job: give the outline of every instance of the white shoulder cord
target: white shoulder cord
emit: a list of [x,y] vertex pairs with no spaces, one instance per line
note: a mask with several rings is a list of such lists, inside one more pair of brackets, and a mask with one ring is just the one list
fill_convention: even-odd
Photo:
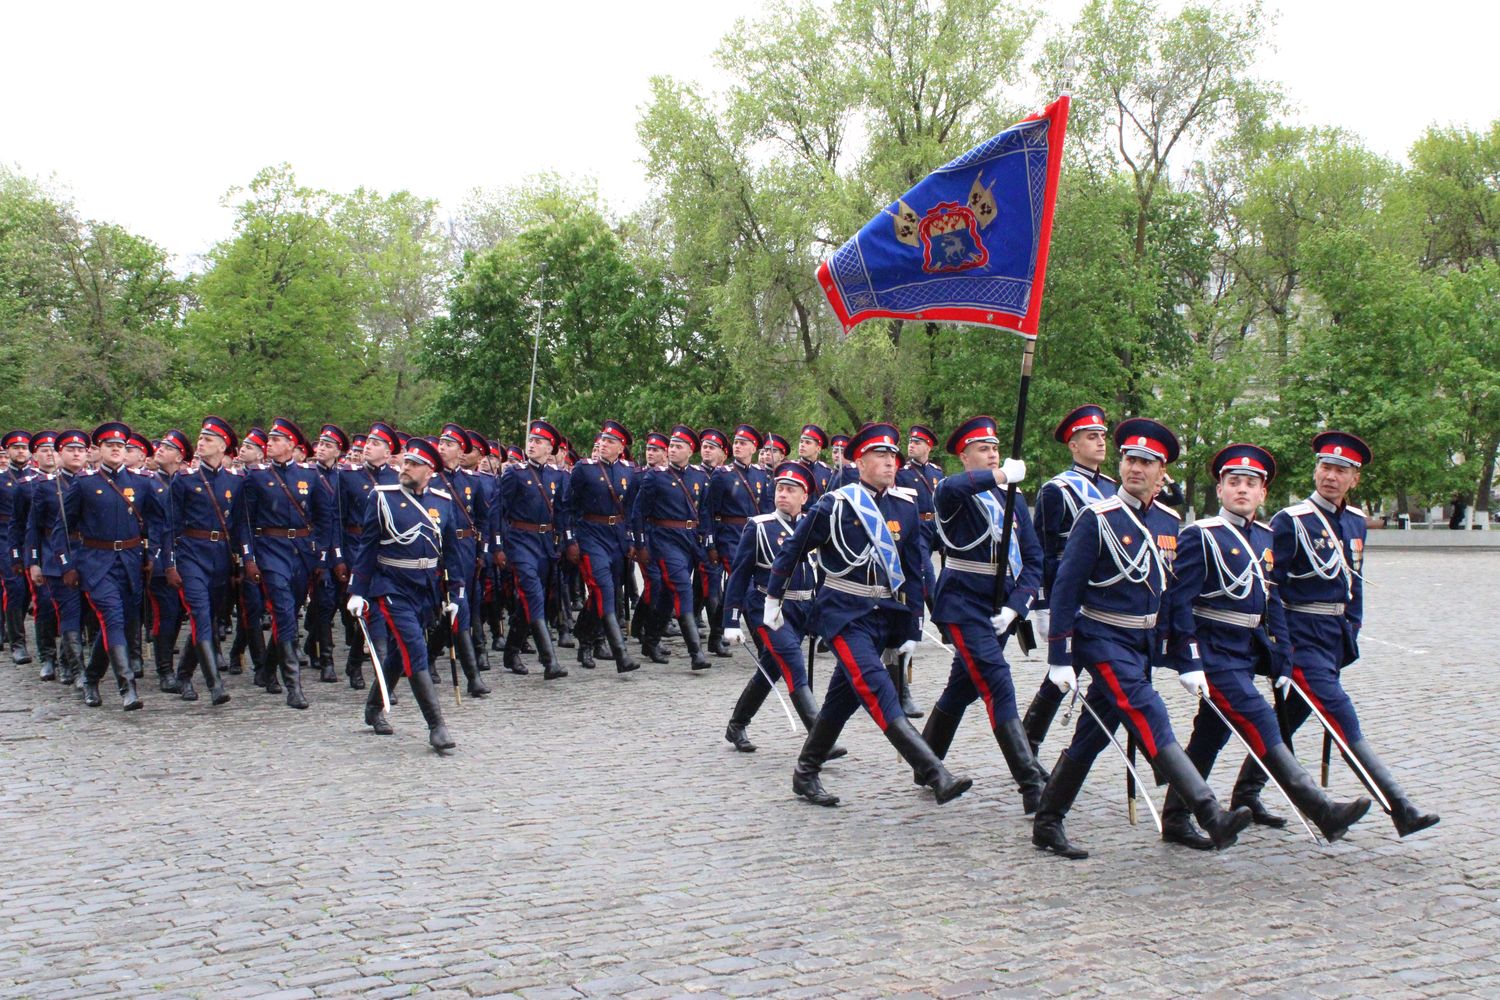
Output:
[[1100,531],[1100,540],[1102,548],[1109,552],[1118,571],[1116,575],[1106,580],[1089,580],[1091,586],[1108,587],[1123,580],[1132,583],[1144,583],[1152,574],[1153,562],[1160,587],[1165,590],[1166,582],[1165,563],[1151,535],[1129,509],[1128,505],[1121,501],[1119,508],[1129,517],[1141,533],[1144,544],[1134,555],[1130,555],[1115,533],[1104,512],[1095,511]]
[[[977,497],[969,497],[967,503],[972,503],[988,526],[971,543],[961,546],[955,544],[950,540],[943,527],[944,519],[940,514],[935,517],[934,522],[938,536],[947,550],[956,554],[969,552],[990,539],[1001,537],[996,532],[995,525],[991,523],[987,512]],[[952,517],[957,518],[969,505],[964,503]]]
[[855,555],[843,536],[840,514],[840,505],[850,502],[840,496],[836,496],[830,512],[830,543],[845,564],[845,568],[837,573],[827,570],[829,576],[835,578],[843,578],[856,569],[864,567],[871,563],[874,557],[875,551],[874,544],[868,545],[859,555]]
[[1231,530],[1244,547],[1249,557],[1248,564],[1241,573],[1235,574],[1229,568],[1218,541],[1210,527],[1197,526],[1204,541],[1205,559],[1206,564],[1210,553],[1219,574],[1220,589],[1202,594],[1205,598],[1226,596],[1235,601],[1242,601],[1248,597],[1255,582],[1260,581],[1263,593],[1268,593],[1268,588],[1260,567],[1260,561],[1249,544],[1234,525],[1224,519],[1223,524]]
[[1287,574],[1294,579],[1304,579],[1314,576],[1330,581],[1342,574],[1346,584],[1346,592],[1352,599],[1352,583],[1353,571],[1345,559],[1342,541],[1312,501],[1308,501],[1309,508],[1322,524],[1332,543],[1330,556],[1326,559],[1321,559],[1315,554],[1312,540],[1301,517],[1292,515],[1296,537],[1300,548],[1306,554],[1311,568],[1309,572]]
[[[423,524],[419,522],[404,530],[398,531],[395,526],[395,520],[386,495],[388,491],[377,491],[378,518],[381,528],[380,545],[409,545],[426,536],[436,552],[440,554],[441,550],[434,538],[425,535]],[[400,492],[413,503],[436,536],[437,528],[415,497],[402,486]]]

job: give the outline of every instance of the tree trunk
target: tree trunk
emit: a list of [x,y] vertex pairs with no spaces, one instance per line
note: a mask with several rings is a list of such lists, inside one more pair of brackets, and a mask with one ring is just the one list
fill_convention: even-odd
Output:
[[1490,516],[1490,495],[1493,487],[1496,468],[1497,453],[1500,449],[1500,431],[1496,431],[1487,439],[1485,456],[1477,489],[1473,510],[1473,521],[1481,526],[1481,530],[1489,530]]

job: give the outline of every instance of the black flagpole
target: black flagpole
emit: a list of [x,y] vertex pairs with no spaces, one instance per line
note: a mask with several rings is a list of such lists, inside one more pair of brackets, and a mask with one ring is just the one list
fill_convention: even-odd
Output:
[[[1003,526],[998,559],[993,603],[995,613],[999,614],[1008,596],[1006,588],[1006,574],[1009,564],[1009,551],[1013,528],[1013,517],[1017,488],[1016,484],[1007,484]],[[1026,412],[1035,351],[1035,338],[1026,338],[1023,352],[1016,413],[1010,458],[1021,459]]]

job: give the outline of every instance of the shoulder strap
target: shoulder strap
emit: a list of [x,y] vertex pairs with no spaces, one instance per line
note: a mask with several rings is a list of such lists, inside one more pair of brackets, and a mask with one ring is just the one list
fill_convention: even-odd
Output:
[[268,464],[267,468],[276,480],[287,497],[293,509],[302,521],[304,527],[311,532],[312,526],[305,513],[287,486],[283,478],[273,464]]
[[137,522],[139,533],[145,535],[145,526],[143,517],[135,508],[134,504],[120,489],[111,477],[101,473],[100,476],[114,491],[126,505],[128,510]]
[[214,494],[214,490],[207,480],[202,465],[198,470],[198,476],[203,483],[204,487],[226,539],[230,536],[226,520]]

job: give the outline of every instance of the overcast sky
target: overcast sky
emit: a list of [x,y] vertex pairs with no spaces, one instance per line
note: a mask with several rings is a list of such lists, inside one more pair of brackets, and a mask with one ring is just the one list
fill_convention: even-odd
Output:
[[[437,197],[452,211],[475,186],[505,186],[544,169],[595,176],[612,209],[627,211],[649,190],[633,128],[653,73],[716,83],[711,52],[738,16],[754,15],[763,5],[753,0],[642,0],[636,3],[322,3],[45,3],[7,4],[0,87],[0,161],[68,191],[87,216],[115,221],[162,244],[184,264],[230,233],[231,215],[218,204],[222,194],[268,164],[290,161],[302,183],[344,192],[360,185]],[[1443,0],[1416,8],[1383,0],[1267,0],[1279,19],[1259,74],[1282,83],[1307,123],[1338,124],[1359,133],[1375,150],[1398,158],[1431,122],[1483,127],[1500,115],[1492,61],[1500,27],[1500,2]],[[1069,22],[1082,0],[1056,0],[1045,5],[1055,24]]]

